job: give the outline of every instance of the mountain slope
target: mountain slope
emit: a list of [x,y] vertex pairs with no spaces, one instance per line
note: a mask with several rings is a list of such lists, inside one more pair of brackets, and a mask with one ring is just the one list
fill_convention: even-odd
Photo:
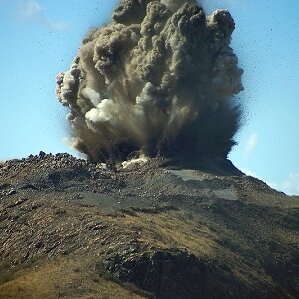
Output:
[[73,158],[67,154],[47,155],[42,154],[21,160],[11,160],[0,165],[0,298],[233,298],[297,298],[299,293],[298,282],[298,241],[299,197],[290,197],[269,187],[260,180],[242,174],[228,161],[203,161],[195,165],[173,166],[167,161],[153,159],[143,164],[132,163],[125,169],[108,169],[104,166]]

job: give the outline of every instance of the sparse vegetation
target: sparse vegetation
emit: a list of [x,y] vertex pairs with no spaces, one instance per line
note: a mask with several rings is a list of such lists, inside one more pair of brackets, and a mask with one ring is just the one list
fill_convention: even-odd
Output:
[[[187,298],[199,298],[193,294],[201,294],[201,298],[296,298],[298,294],[298,237],[297,233],[299,197],[289,197],[270,188],[262,182],[246,176],[239,175],[232,169],[217,170],[217,178],[212,172],[197,170],[187,171],[178,169],[174,171],[159,167],[159,160],[154,160],[127,170],[108,170],[67,155],[44,155],[6,162],[5,169],[0,168],[0,298],[71,298],[150,298],[153,293],[159,298],[166,298],[167,280],[172,286],[172,290],[179,288],[183,277],[202,277],[194,289],[188,287],[190,293],[181,293]],[[53,170],[57,179],[53,180]],[[233,176],[227,175],[232,170]]]

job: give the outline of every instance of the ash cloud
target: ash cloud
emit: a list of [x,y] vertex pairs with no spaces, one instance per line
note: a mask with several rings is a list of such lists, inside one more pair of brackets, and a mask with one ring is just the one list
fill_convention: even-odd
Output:
[[233,137],[238,128],[240,111],[233,103],[233,97],[243,89],[241,81],[242,70],[238,66],[238,59],[230,47],[231,35],[236,24],[227,10],[217,10],[211,16],[206,16],[202,8],[194,1],[178,0],[174,1],[164,0],[159,1],[143,0],[123,0],[115,10],[112,21],[109,25],[90,32],[84,39],[78,53],[69,71],[58,74],[56,94],[60,102],[69,108],[68,118],[73,134],[73,147],[85,154],[94,162],[115,162],[124,161],[135,152],[151,157],[158,155],[175,159],[226,158],[234,143]]

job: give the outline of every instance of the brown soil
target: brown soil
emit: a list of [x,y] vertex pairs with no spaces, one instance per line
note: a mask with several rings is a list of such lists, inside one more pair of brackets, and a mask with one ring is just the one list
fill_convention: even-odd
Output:
[[0,298],[202,298],[299,298],[299,254],[298,249],[299,197],[286,195],[272,189],[260,180],[242,174],[228,161],[217,162],[205,161],[196,165],[173,166],[165,160],[153,159],[143,165],[133,165],[127,169],[106,169],[101,166],[74,158],[66,154],[48,155],[41,154],[20,160],[12,160],[0,164]]

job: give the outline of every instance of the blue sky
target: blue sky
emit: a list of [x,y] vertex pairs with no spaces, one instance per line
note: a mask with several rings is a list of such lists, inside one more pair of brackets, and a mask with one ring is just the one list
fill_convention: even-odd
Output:
[[[79,47],[81,39],[91,27],[109,22],[112,9],[118,1],[110,0],[69,1],[47,0],[0,0],[0,30],[1,36],[0,51],[2,59],[0,69],[1,96],[0,101],[0,160],[25,157],[37,153],[41,150],[54,153],[64,151],[75,153],[62,141],[68,134],[68,128],[65,119],[65,111],[55,98],[55,76],[59,71],[67,70]],[[299,194],[299,68],[299,0],[292,0],[203,0],[202,3],[208,13],[217,8],[228,8],[235,19],[236,25],[232,45],[245,72],[243,79],[245,90],[239,97],[244,105],[243,127],[236,137],[238,144],[230,154],[230,159],[240,169],[265,181],[273,187],[291,194]]]

